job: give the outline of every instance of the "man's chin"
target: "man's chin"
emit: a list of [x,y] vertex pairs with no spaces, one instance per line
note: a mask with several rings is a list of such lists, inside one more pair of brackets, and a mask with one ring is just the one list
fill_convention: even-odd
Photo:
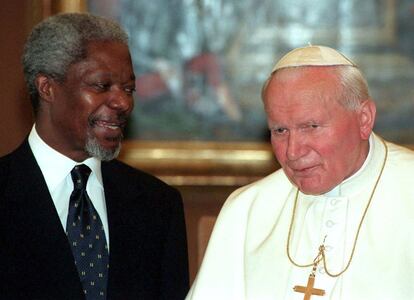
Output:
[[117,157],[119,154],[121,147],[121,141],[120,139],[116,140],[112,140],[110,141],[106,140],[104,143],[100,143],[98,139],[94,137],[89,136],[86,143],[85,148],[86,152],[92,157],[94,157],[104,161],[108,161],[113,159]]
[[311,195],[320,195],[326,193],[330,189],[322,185],[320,181],[315,178],[301,178],[299,179],[295,178],[291,178],[291,182],[298,187],[300,191],[304,194]]

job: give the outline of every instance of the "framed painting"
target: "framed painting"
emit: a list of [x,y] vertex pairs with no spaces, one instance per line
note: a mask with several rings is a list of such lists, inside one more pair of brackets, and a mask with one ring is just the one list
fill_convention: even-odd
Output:
[[[370,0],[364,1],[350,0],[320,1],[316,4],[310,0],[267,0],[259,2],[252,0],[151,0],[81,0],[71,2],[80,9],[115,19],[126,29],[130,37],[130,45],[137,82],[136,103],[127,132],[127,139],[122,156],[133,165],[145,165],[151,157],[171,157],[171,165],[178,164],[176,157],[182,157],[186,153],[186,169],[197,170],[200,157],[191,152],[209,148],[211,161],[205,166],[217,166],[214,156],[221,157],[220,149],[249,150],[253,161],[261,161],[253,157],[261,157],[263,149],[271,153],[267,143],[268,135],[260,94],[262,85],[276,61],[289,50],[309,43],[326,45],[338,49],[350,57],[360,66],[368,81],[371,93],[377,104],[377,119],[375,131],[389,140],[410,145],[414,138],[414,92],[412,88],[414,77],[414,43],[411,38],[414,32],[414,6],[410,0]],[[214,172],[222,173],[232,169],[225,164]],[[276,166],[270,153],[267,162]],[[206,175],[214,171],[205,168]],[[176,165],[175,170],[184,170]],[[75,9],[71,6],[62,10]]]

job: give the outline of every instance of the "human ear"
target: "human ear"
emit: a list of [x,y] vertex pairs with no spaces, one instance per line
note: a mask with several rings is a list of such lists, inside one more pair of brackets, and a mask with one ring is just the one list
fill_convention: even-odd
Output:
[[35,84],[41,99],[47,102],[52,102],[54,97],[53,86],[54,83],[52,78],[42,74],[40,74],[36,76],[35,80]]
[[361,103],[358,114],[359,116],[360,134],[362,139],[367,140],[368,140],[374,126],[375,119],[376,113],[376,106],[374,102],[370,99],[367,99]]

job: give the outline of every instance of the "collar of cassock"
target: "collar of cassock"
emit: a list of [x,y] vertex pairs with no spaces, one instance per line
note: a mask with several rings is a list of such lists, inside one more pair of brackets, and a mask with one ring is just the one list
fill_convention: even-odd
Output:
[[365,161],[361,168],[354,174],[350,177],[346,179],[332,190],[322,195],[328,197],[350,197],[357,194],[366,189],[368,191],[372,190],[374,183],[376,180],[382,166],[385,154],[385,149],[382,143],[378,137],[374,133],[370,135],[369,144],[369,152]]

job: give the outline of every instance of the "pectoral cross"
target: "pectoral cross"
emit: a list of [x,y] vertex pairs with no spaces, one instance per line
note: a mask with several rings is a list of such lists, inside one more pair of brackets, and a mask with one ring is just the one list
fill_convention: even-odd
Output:
[[309,275],[307,286],[294,286],[294,288],[293,288],[295,292],[304,293],[304,300],[309,300],[312,295],[322,296],[325,295],[325,290],[321,289],[317,289],[313,287],[314,285],[315,280],[315,276],[313,272]]
[[324,245],[326,237],[325,235],[325,238],[322,244],[319,248],[319,252],[316,258],[314,259],[312,271],[310,275],[309,276],[307,286],[299,286],[297,285],[293,288],[295,292],[304,293],[304,300],[310,300],[310,299],[312,295],[323,296],[325,295],[325,290],[321,289],[314,288],[315,279],[315,275],[318,263],[323,259],[324,259],[324,252],[325,248]]

